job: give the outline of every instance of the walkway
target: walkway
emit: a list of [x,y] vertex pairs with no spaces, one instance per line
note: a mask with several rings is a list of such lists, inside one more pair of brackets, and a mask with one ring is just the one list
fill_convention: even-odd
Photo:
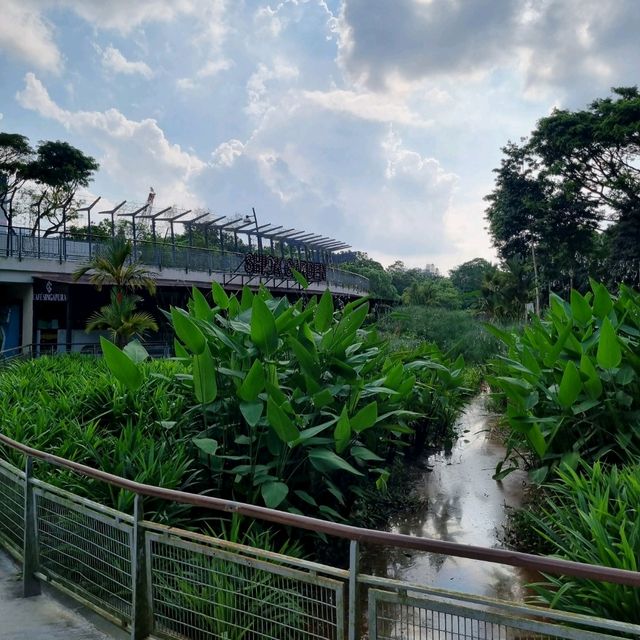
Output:
[[20,597],[21,582],[19,569],[0,551],[0,640],[120,640],[129,636],[98,618],[73,601],[62,603],[61,599],[55,599],[45,593],[39,596],[26,599]]

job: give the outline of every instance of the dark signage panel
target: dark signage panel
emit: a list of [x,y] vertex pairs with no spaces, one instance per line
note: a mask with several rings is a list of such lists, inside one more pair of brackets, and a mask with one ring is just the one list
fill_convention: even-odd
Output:
[[68,285],[64,283],[61,283],[49,280],[34,279],[34,289],[33,300],[36,302],[67,302],[68,298]]
[[250,254],[246,254],[244,263],[246,273],[250,275],[261,275],[288,278],[292,278],[292,269],[294,269],[303,275],[308,282],[317,282],[326,281],[326,265],[322,263],[300,260],[289,258],[280,258],[268,255]]

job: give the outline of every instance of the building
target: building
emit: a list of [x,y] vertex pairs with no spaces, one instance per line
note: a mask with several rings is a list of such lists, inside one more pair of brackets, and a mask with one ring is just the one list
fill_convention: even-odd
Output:
[[[111,217],[111,234],[116,227],[116,216],[125,217],[135,256],[157,274],[157,293],[155,299],[145,298],[143,308],[162,320],[158,309],[168,309],[170,305],[185,306],[192,285],[209,291],[212,280],[218,281],[227,291],[264,286],[276,293],[294,295],[321,293],[328,288],[336,295],[351,298],[368,294],[368,279],[340,269],[334,264],[335,253],[350,248],[345,243],[319,235],[269,224],[259,225],[255,216],[215,216],[208,212],[179,212],[172,208],[154,210],[152,203],[127,209],[124,202],[112,210],[101,213]],[[105,247],[104,230],[91,225],[91,209],[96,203],[85,209],[88,223],[81,231],[68,230],[48,235],[23,228],[0,225],[0,351],[19,351],[32,346],[34,350],[81,351],[98,342],[98,335],[87,334],[84,329],[88,316],[109,301],[109,291],[97,291],[85,278],[75,282],[72,272]],[[294,270],[302,274],[310,284],[305,292],[293,274]]]

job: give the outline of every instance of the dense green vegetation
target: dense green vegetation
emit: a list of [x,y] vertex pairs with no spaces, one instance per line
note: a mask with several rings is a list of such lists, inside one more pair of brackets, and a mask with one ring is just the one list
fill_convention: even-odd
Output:
[[578,457],[589,461],[600,459],[610,462],[624,462],[635,459],[640,451],[640,432],[638,428],[640,401],[640,295],[622,284],[619,296],[611,296],[604,285],[591,281],[592,290],[584,296],[573,290],[569,302],[552,295],[549,311],[542,320],[535,319],[520,335],[492,329],[508,346],[508,354],[494,365],[495,374],[490,380],[506,397],[506,419],[511,430],[508,442],[510,467],[498,470],[499,475],[507,471],[522,458],[521,446],[525,441],[532,454],[526,461],[536,469],[535,479],[542,480],[551,469],[563,462],[575,466]]
[[[362,514],[363,502],[373,491],[384,493],[395,460],[435,441],[448,430],[465,397],[463,359],[452,362],[431,346],[394,352],[372,327],[365,327],[368,303],[361,300],[337,311],[329,294],[305,303],[273,298],[264,290],[254,295],[246,288],[240,298],[229,297],[214,284],[214,307],[196,289],[188,310],[171,309],[169,316],[177,334],[176,351],[179,357],[169,361],[147,361],[143,347],[133,341],[123,351],[104,340],[105,360],[67,356],[11,364],[0,371],[0,429],[8,436],[56,454],[144,482],[227,497],[336,520],[350,520],[352,508]],[[123,510],[130,510],[132,497],[125,492],[112,492],[108,487],[49,469],[50,480]],[[184,523],[190,517],[179,507],[151,503],[148,511],[160,520]]]
[[[583,463],[575,470],[565,467],[558,472],[554,482],[548,488],[542,504],[529,515],[528,525],[534,528],[547,544],[550,551],[565,558],[581,562],[637,571],[640,552],[640,519],[636,516],[640,499],[640,468],[636,463],[626,467],[606,466],[598,462],[591,466]],[[593,581],[547,576],[545,582],[536,584],[537,601],[565,610],[640,624],[640,591],[635,588]]]
[[[506,345],[508,353],[494,362],[491,382],[497,394],[503,398],[507,433],[507,459],[495,469],[498,480],[518,466],[525,465],[535,483],[543,482],[527,510],[515,520],[517,542],[571,560],[635,570],[640,559],[640,539],[637,514],[640,485],[638,481],[640,394],[640,294],[622,284],[617,296],[612,295],[604,285],[591,280],[591,291],[584,296],[573,289],[569,302],[553,295],[546,314],[519,333],[491,329]],[[546,582],[534,586],[537,601],[568,610],[638,623],[638,590],[618,585],[548,576]]]

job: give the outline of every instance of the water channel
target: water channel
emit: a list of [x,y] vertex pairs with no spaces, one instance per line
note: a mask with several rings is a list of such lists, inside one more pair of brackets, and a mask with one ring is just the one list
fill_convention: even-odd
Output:
[[[526,473],[514,472],[499,483],[492,478],[496,465],[504,456],[504,447],[492,428],[497,418],[485,409],[485,395],[480,394],[469,403],[457,421],[456,428],[458,438],[451,451],[432,454],[425,459],[425,471],[417,477],[415,489],[424,499],[425,507],[414,513],[406,514],[392,526],[392,531],[412,535],[488,547],[499,547],[502,527],[509,509],[517,508],[521,505],[526,484]],[[534,577],[522,569],[465,559],[394,549],[369,548],[363,559],[364,569],[374,575],[385,576],[417,584],[513,601],[523,601],[525,594],[524,585]]]

